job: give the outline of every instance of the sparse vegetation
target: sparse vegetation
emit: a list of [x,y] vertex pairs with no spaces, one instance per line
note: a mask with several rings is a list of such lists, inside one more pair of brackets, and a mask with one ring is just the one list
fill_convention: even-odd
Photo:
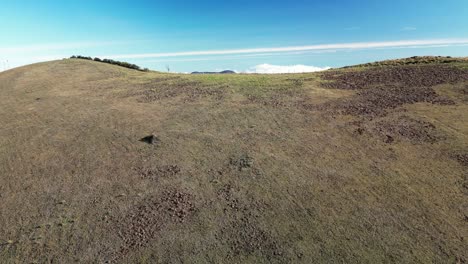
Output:
[[437,65],[420,64],[349,68],[318,73],[269,75],[221,74],[186,75],[155,72],[145,73],[85,58],[41,63],[0,73],[0,251],[0,263],[105,263],[185,262],[201,263],[466,263],[468,259],[468,179],[467,175],[468,145],[468,63],[456,62]]

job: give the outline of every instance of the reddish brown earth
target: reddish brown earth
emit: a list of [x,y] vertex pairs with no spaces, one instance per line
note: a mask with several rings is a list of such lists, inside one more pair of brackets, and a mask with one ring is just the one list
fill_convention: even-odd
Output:
[[194,197],[190,194],[179,190],[165,190],[160,197],[151,197],[146,199],[142,202],[129,210],[126,216],[122,219],[116,219],[115,226],[118,227],[118,233],[122,240],[123,244],[119,251],[114,254],[115,260],[123,257],[131,251],[147,245],[152,240],[156,238],[161,230],[169,224],[182,224],[195,212],[195,206],[193,201]]
[[372,68],[364,70],[343,72],[329,71],[322,74],[323,79],[330,82],[323,85],[327,87],[337,89],[349,89],[358,90],[384,84],[386,85],[393,84],[397,84],[406,87],[432,87],[441,84],[452,84],[462,82],[468,80],[468,71],[456,67],[444,66],[409,66],[405,67]]

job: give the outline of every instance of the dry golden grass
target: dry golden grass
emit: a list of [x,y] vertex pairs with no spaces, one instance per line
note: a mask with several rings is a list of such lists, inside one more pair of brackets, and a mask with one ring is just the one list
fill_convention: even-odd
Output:
[[[356,96],[356,91],[333,89],[321,85],[321,74],[269,75],[180,75],[151,72],[145,73],[100,63],[77,60],[64,60],[33,65],[0,73],[0,263],[96,263],[108,261],[122,263],[170,262],[223,263],[286,263],[290,262],[363,263],[464,263],[468,261],[468,181],[466,164],[455,158],[468,153],[468,106],[467,83],[446,84],[435,87],[437,93],[454,101],[453,105],[422,103],[400,105],[383,116],[371,117],[338,114],[334,109]],[[377,131],[380,124],[398,125],[402,118],[430,123],[439,137],[433,142],[415,142],[406,134],[392,134],[392,142],[386,142]],[[160,141],[151,145],[138,140],[154,134]]]

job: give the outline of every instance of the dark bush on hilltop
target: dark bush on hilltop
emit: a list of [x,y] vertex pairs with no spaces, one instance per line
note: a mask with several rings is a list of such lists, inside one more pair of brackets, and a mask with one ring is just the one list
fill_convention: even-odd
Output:
[[77,55],[76,57],[75,55],[70,57],[72,59],[80,59],[89,60],[115,65],[123,67],[140,71],[144,71],[146,72],[150,70],[147,68],[142,69],[137,65],[125,62],[117,61],[109,59],[101,59],[97,57],[94,58]]
[[73,56],[70,58],[75,59],[81,59],[90,60],[94,60],[90,57],[87,57],[79,55],[77,56]]

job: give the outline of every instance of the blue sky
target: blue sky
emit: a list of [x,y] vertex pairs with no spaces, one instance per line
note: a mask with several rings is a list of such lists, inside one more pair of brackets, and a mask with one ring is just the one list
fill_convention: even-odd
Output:
[[106,1],[77,0],[73,1],[51,1],[1,0],[0,16],[0,70],[30,63],[67,57],[76,54],[112,58],[130,62],[157,70],[165,70],[167,64],[175,72],[206,71],[229,69],[240,71],[256,71],[255,65],[305,65],[319,67],[336,67],[378,60],[419,55],[435,55],[468,56],[468,0],[405,0],[379,1],[375,0],[285,1],[205,1],[201,0],[190,3],[176,0],[168,1]]

